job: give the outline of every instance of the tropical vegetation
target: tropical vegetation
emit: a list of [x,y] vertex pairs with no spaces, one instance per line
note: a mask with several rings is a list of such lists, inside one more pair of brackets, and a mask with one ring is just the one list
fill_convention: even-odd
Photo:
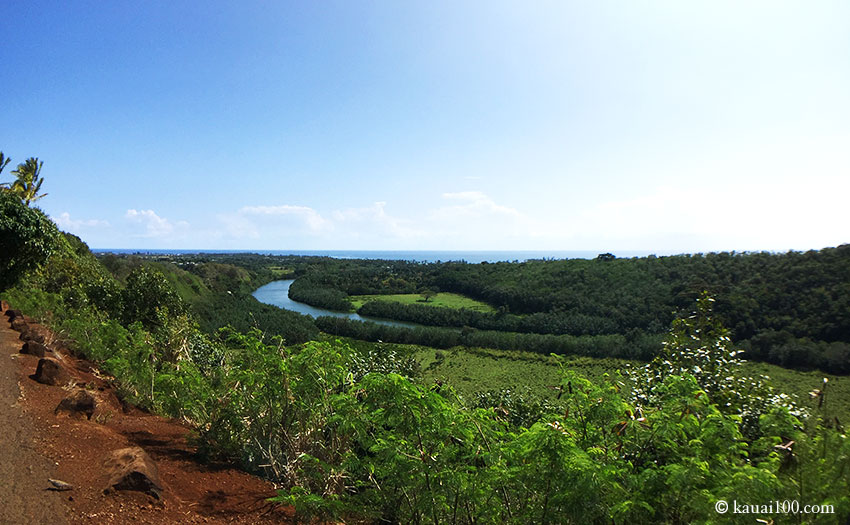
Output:
[[[19,164],[12,174],[16,175],[16,180],[10,183],[6,183],[0,184],[0,190],[14,194],[23,201],[25,205],[30,206],[31,203],[47,195],[39,193],[43,182],[41,175],[41,170],[44,163],[36,158],[29,158],[23,163]],[[11,160],[0,153],[0,174]]]
[[[385,523],[743,523],[764,522],[845,523],[850,517],[850,446],[827,380],[806,399],[795,399],[778,390],[770,378],[748,373],[737,343],[725,325],[730,319],[733,289],[676,295],[679,313],[653,317],[656,323],[669,318],[668,327],[642,332],[667,296],[654,294],[678,283],[648,284],[639,276],[661,267],[696,275],[686,259],[656,263],[605,258],[572,265],[546,261],[523,266],[522,289],[509,285],[512,266],[495,265],[493,270],[455,263],[436,269],[413,263],[384,264],[382,268],[355,261],[342,274],[363,277],[362,282],[335,278],[329,268],[343,264],[319,258],[296,260],[244,255],[185,258],[95,257],[80,239],[61,232],[42,212],[15,193],[4,191],[0,197],[1,297],[47,324],[78,354],[98,362],[126,401],[187,422],[201,456],[231,462],[278,482],[282,488],[274,500],[295,506],[298,519]],[[552,264],[559,271],[585,273],[584,287],[604,277],[622,284],[624,304],[634,306],[638,320],[628,320],[625,310],[612,314],[614,325],[627,331],[522,333],[522,337],[556,338],[568,345],[561,353],[610,354],[650,336],[661,338],[652,358],[588,380],[570,358],[544,355],[545,341],[529,359],[548,359],[557,369],[550,397],[503,388],[464,396],[447,381],[426,382],[413,348],[390,343],[344,342],[329,334],[329,322],[262,310],[247,298],[253,288],[281,276],[280,267],[307,284],[303,290],[329,289],[348,303],[349,294],[424,293],[421,284],[463,287],[461,292],[503,308],[502,315],[532,316],[540,304],[576,305],[547,312],[558,319],[589,315],[614,299],[588,288],[586,301],[575,286],[545,280]],[[831,282],[840,291],[847,280],[827,273],[845,263],[846,247],[814,254],[767,261],[771,272],[813,270],[785,288],[792,291]],[[817,328],[824,317],[803,301],[795,318],[770,317],[786,311],[782,304],[746,309],[751,319],[772,320],[794,337],[807,333],[842,341],[843,318]],[[717,514],[719,501],[758,504],[787,500],[821,507],[821,514]],[[427,327],[420,337],[438,337],[427,330],[458,334],[463,344],[486,346],[490,332],[513,338],[510,331]],[[721,261],[736,269],[736,256],[698,260],[700,268]],[[643,289],[648,295],[642,310],[627,291]],[[816,304],[832,307],[828,292]],[[534,286],[532,268],[546,284]],[[544,298],[535,300],[526,290],[537,290]],[[404,273],[385,277],[389,266]]]
[[[818,369],[843,374],[850,373],[850,260],[850,245],[800,253],[717,253],[620,259],[606,253],[594,260],[545,260],[473,264],[454,262],[428,264],[402,261],[315,260],[301,266],[304,271],[290,287],[291,299],[334,310],[351,311],[353,296],[359,303],[364,295],[412,294],[425,289],[458,294],[489,304],[493,310],[489,312],[460,307],[436,307],[418,302],[403,304],[386,300],[365,301],[357,310],[360,315],[400,320],[428,326],[466,328],[491,332],[506,332],[505,340],[524,333],[554,336],[621,336],[632,348],[617,353],[651,360],[667,327],[707,289],[716,298],[715,314],[730,330],[730,337],[752,359],[805,370]],[[340,336],[369,330],[338,324]],[[505,342],[499,348],[511,348]]]

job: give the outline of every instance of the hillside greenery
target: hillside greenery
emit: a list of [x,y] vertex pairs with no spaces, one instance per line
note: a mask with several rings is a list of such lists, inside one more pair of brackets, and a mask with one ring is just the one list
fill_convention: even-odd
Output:
[[747,353],[748,358],[801,369],[819,369],[843,375],[850,371],[850,245],[801,253],[720,253],[620,259],[609,255],[592,260],[551,260],[472,264],[457,262],[427,264],[401,261],[314,260],[290,288],[290,298],[310,304],[342,311],[351,311],[362,295],[414,294],[427,290],[456,293],[489,304],[495,311],[485,312],[461,308],[442,308],[415,302],[404,304],[374,300],[361,303],[358,314],[442,327],[467,327],[487,331],[579,336],[620,335],[634,341],[663,334],[674,318],[689,308],[703,290],[715,297],[715,314],[730,330],[730,338]]
[[[112,253],[99,256],[103,266],[109,270],[118,282],[127,283],[129,278],[141,269],[161,275],[168,283],[170,288],[194,314],[201,330],[210,335],[225,327],[230,327],[244,333],[254,328],[269,336],[279,336],[291,344],[301,343],[317,338],[318,330],[309,317],[260,303],[250,295],[253,290],[280,275],[273,268],[251,266],[245,267],[221,261],[220,257],[214,256],[200,260],[162,257],[142,257],[137,255],[119,256]],[[240,263],[240,258],[236,255],[233,262]]]
[[[806,268],[795,283],[780,286],[796,299],[820,287],[826,290],[813,301],[784,305],[779,291],[761,290],[768,307],[749,305],[732,317],[729,308],[746,304],[730,289],[713,289],[711,277],[701,289],[675,291],[681,276],[654,285],[644,277],[666,266],[692,278],[697,268],[729,265],[717,281],[729,278],[738,256],[680,258],[673,261],[599,259],[572,266],[553,261],[511,265],[438,265],[236,255],[95,258],[80,239],[62,232],[26,200],[4,191],[0,237],[16,239],[0,255],[0,267],[16,269],[2,278],[1,297],[52,328],[77,354],[96,361],[126,401],[189,424],[201,456],[232,463],[276,481],[281,487],[275,501],[294,505],[298,520],[428,524],[627,523],[751,523],[755,520],[802,523],[845,523],[850,517],[850,447],[833,388],[826,379],[804,399],[791,397],[741,359],[738,346],[766,333],[755,323],[751,337],[736,341],[727,328],[744,319],[765,321],[769,329],[818,344],[842,344],[845,319],[814,311],[844,312],[832,293],[843,289],[847,279],[832,273],[844,267],[846,248],[776,258],[755,266],[773,279]],[[350,304],[351,295],[410,294],[464,286],[452,291],[490,302],[502,316],[579,315],[602,319],[605,305],[622,305],[608,317],[618,329],[596,333],[544,333],[429,327],[406,331],[435,341],[426,348],[389,342],[340,341],[303,316],[262,309],[247,299],[251,290],[284,274],[307,284],[302,290],[330,290]],[[439,339],[455,337],[468,347],[490,347],[512,339],[541,345],[533,353],[510,350],[470,350],[472,356],[532,364],[548,397],[522,389],[488,388],[465,395],[435,373],[467,352],[453,344],[441,350]],[[823,507],[824,513],[791,515],[716,513],[718,500],[757,504],[786,500]],[[627,349],[657,336],[655,356],[584,376],[590,359],[548,355],[547,344],[573,355],[631,357]],[[546,277],[565,269],[606,287],[580,298],[577,285]],[[748,293],[755,287],[749,274],[740,276]],[[673,303],[681,312],[658,314]],[[647,294],[643,306],[636,303],[639,290]],[[627,307],[635,307],[636,319],[629,319]]]

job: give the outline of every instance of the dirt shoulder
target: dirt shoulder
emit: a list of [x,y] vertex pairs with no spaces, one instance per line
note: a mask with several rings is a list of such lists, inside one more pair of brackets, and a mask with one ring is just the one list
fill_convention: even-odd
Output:
[[[26,318],[28,325],[43,333],[48,353],[68,375],[59,385],[42,384],[33,379],[40,357],[21,353],[23,344],[18,332],[11,329],[8,316],[2,314],[0,321],[0,430],[4,435],[0,442],[0,523],[172,524],[183,523],[273,524],[292,523],[292,509],[266,502],[275,492],[271,483],[227,466],[208,465],[197,460],[187,440],[190,430],[178,422],[149,414],[131,407],[122,406],[110,385],[91,363],[72,356],[50,333]],[[129,447],[141,447],[155,463],[161,486],[160,497],[135,490],[106,490],[111,480],[103,464],[111,452]],[[68,396],[82,390],[96,399],[96,408],[88,413],[55,413],[57,406]],[[60,480],[74,487],[70,490],[57,492],[48,479]]]
[[3,316],[0,328],[0,435],[0,503],[0,523],[15,524],[67,523],[67,511],[63,500],[68,498],[63,494],[46,490],[51,486],[47,479],[56,477],[56,466],[41,453],[41,437],[31,416],[24,412],[21,402],[19,384],[19,368],[16,355],[21,346],[18,333],[10,329],[7,316]]

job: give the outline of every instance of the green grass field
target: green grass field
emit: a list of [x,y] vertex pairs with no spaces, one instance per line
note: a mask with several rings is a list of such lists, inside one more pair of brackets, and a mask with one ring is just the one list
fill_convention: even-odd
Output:
[[[462,397],[471,400],[477,392],[510,388],[516,390],[529,389],[532,393],[546,397],[553,397],[558,394],[551,387],[560,383],[560,369],[556,358],[528,352],[459,347],[443,350],[420,346],[382,343],[384,347],[394,348],[402,355],[413,355],[421,366],[423,380],[427,385],[440,381],[452,386]],[[744,367],[747,374],[752,376],[767,375],[775,391],[793,396],[799,406],[813,408],[817,402],[809,396],[809,392],[822,387],[824,376],[829,379],[826,400],[831,412],[837,416],[843,425],[850,421],[850,376],[836,376],[815,371],[807,372],[787,369],[767,363],[747,362]],[[644,363],[612,358],[601,359],[579,356],[563,356],[561,363],[592,381],[623,381],[626,389],[629,381],[618,373],[628,364],[639,366]],[[373,343],[323,334],[322,339],[330,342],[339,340],[356,348],[374,345]]]
[[421,294],[362,295],[351,296],[350,299],[356,310],[366,302],[372,300],[391,301],[406,304],[415,304],[438,307],[454,308],[458,309],[463,308],[484,312],[495,312],[494,308],[488,304],[454,293],[440,292],[426,302]]
[[766,363],[748,362],[745,369],[752,375],[766,375],[770,377],[770,382],[776,390],[797,397],[797,402],[802,406],[812,407],[817,404],[808,393],[822,388],[824,377],[829,380],[826,390],[825,401],[843,425],[850,421],[850,376],[837,376],[817,371],[805,372],[787,369]]
[[[482,349],[455,348],[447,350],[420,347],[415,355],[422,365],[423,378],[428,384],[438,380],[449,384],[465,397],[470,397],[477,392],[506,388],[517,389],[529,388],[534,393],[546,397],[553,396],[557,393],[551,388],[560,383],[560,369],[555,358],[525,352]],[[573,356],[563,358],[563,365],[575,370],[592,380],[601,380],[606,373],[614,380],[617,372],[627,361],[612,359],[601,360],[584,357]]]
[[[477,392],[504,388],[523,389],[527,387],[534,393],[544,396],[555,396],[555,391],[548,387],[559,384],[559,368],[554,358],[525,352],[484,349],[464,349],[436,350],[431,348],[417,347],[416,356],[422,366],[424,380],[429,383],[439,380],[451,384],[463,397],[470,397]],[[792,396],[800,406],[813,407],[816,402],[808,395],[811,391],[821,388],[825,376],[829,379],[826,401],[842,423],[850,421],[850,377],[825,374],[818,372],[802,372],[764,363],[750,362],[745,364],[745,371],[751,376],[767,375],[775,390]],[[564,356],[563,364],[593,381],[603,380],[607,374],[609,380],[614,381],[620,378],[618,371],[622,370],[629,361],[611,358],[599,359],[575,356]],[[638,366],[642,363],[630,362]]]
[[267,268],[272,272],[274,276],[281,278],[287,278],[293,276],[294,272],[293,268],[288,267],[284,266],[268,266]]

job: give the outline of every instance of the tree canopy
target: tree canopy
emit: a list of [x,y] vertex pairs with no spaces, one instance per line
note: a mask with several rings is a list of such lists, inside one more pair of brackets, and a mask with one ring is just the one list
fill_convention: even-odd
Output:
[[[26,206],[30,206],[31,203],[42,198],[47,195],[40,193],[41,187],[44,181],[41,177],[42,161],[35,157],[31,157],[24,162],[18,165],[16,169],[11,172],[17,177],[13,182],[0,184],[4,193],[9,193],[18,197]],[[0,152],[0,172],[11,161]]]
[[26,207],[12,192],[2,191],[0,195],[0,291],[14,284],[22,274],[44,263],[59,246],[59,233],[57,228],[41,210]]

